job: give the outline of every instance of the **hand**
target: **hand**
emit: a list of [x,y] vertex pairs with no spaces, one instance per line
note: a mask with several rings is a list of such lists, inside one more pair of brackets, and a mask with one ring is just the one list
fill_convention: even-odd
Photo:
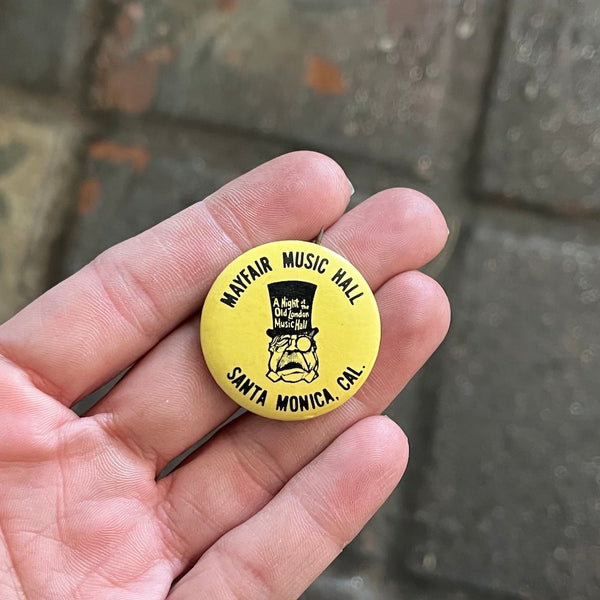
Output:
[[[203,201],[149,230],[109,250],[0,326],[0,597],[4,599],[253,599],[296,599],[360,529],[395,487],[405,468],[408,453],[406,438],[393,421],[378,415],[437,347],[448,329],[449,310],[445,294],[435,282],[415,270],[437,255],[447,239],[447,228],[438,207],[420,193],[404,189],[384,190],[342,216],[352,190],[342,170],[330,158],[301,151],[274,160],[235,180]],[[323,224],[327,229],[322,243],[350,259],[376,292],[382,320],[382,345],[372,375],[354,398],[329,414],[308,422],[274,422],[248,413],[225,427],[174,473],[157,481],[157,474],[172,459],[233,414],[237,406],[222,393],[208,373],[199,348],[198,315],[204,297],[218,272],[241,252],[272,239],[313,239]],[[90,413],[80,419],[68,407],[135,362],[127,374]]]

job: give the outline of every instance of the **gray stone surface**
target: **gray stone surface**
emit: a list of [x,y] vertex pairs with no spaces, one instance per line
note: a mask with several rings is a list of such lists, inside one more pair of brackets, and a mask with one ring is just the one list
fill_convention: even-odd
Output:
[[0,322],[4,321],[47,288],[53,247],[62,229],[77,175],[78,160],[87,126],[57,101],[47,97],[43,103],[7,89],[0,88],[3,103],[0,107]]
[[175,117],[220,123],[318,145],[322,149],[343,151],[371,157],[407,169],[428,180],[439,169],[448,169],[464,160],[479,111],[482,89],[500,4],[471,0],[444,2],[425,0],[398,3],[394,0],[353,1],[257,0],[207,2],[203,0],[148,0],[125,4],[100,49],[91,101],[98,107],[137,114],[152,111]]
[[275,142],[263,142],[239,136],[207,132],[187,132],[184,128],[141,126],[133,122],[128,125],[120,123],[113,133],[92,142],[87,149],[87,157],[74,220],[65,239],[61,272],[61,277],[71,274],[107,248],[146,229],[208,195],[227,182],[263,162],[284,152],[287,148]]
[[417,526],[410,558],[411,567],[424,576],[441,577],[544,600],[583,600],[600,596],[600,547],[597,540],[600,523],[600,457],[598,441],[600,410],[597,400],[600,387],[600,225],[568,225],[554,220],[493,212],[476,221],[465,247],[461,282],[455,282],[453,327],[444,351],[431,465],[419,497],[415,518]]
[[79,90],[79,79],[83,74],[83,61],[93,42],[100,18],[97,0],[3,0],[0,5],[0,81],[51,91],[69,87],[68,91]]
[[[132,119],[121,119],[101,138],[91,141],[88,147],[72,222],[65,237],[60,277],[71,274],[107,248],[146,229],[208,195],[230,180],[272,158],[295,149],[292,144],[269,140],[262,140],[250,135],[228,133],[212,128],[189,128],[172,124],[142,124]],[[391,168],[366,162],[349,155],[332,155],[342,166],[356,188],[349,209],[381,189],[398,186],[418,186],[426,193],[438,198],[450,214],[459,213],[460,197],[435,185],[419,185],[415,179],[398,173]],[[430,267],[438,273],[450,258],[449,252]]]
[[[374,581],[365,575],[354,572],[350,572],[345,575],[339,574],[331,574],[333,567],[317,579],[301,598],[301,600],[516,600],[515,596],[510,597],[488,593],[484,590],[459,589],[445,581],[441,581],[434,584],[428,581],[414,579],[408,574],[398,570],[378,575],[378,581]],[[344,559],[338,559],[338,563],[342,563]]]
[[481,185],[485,192],[565,213],[600,212],[600,77],[600,5],[594,0],[572,2],[549,0],[521,0],[512,4],[490,105],[482,156]]

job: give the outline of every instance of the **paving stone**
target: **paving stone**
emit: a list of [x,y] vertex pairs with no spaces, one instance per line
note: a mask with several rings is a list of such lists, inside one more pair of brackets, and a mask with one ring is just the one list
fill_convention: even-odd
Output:
[[[192,128],[174,123],[144,123],[126,117],[117,121],[106,135],[90,143],[77,198],[74,222],[65,242],[60,276],[69,275],[91,260],[103,250],[146,229],[208,195],[230,180],[272,158],[295,149],[293,144],[257,138],[251,135],[229,133],[209,127]],[[350,202],[349,210],[375,192],[391,187],[415,187],[439,200],[442,207],[459,224],[465,202],[450,184],[441,186],[422,182],[385,166],[372,164],[345,154],[331,154],[342,166],[357,190]],[[432,264],[432,273],[439,272],[450,257],[450,252],[439,262]]]
[[492,35],[499,15],[499,4],[476,0],[455,1],[417,0],[399,3],[394,0],[256,0],[207,2],[203,0],[145,0],[124,3],[111,31],[105,37],[98,55],[92,102],[97,107],[137,114],[152,111],[175,117],[226,124],[315,145],[321,148],[372,157],[410,170],[425,179],[433,177],[437,169],[448,169],[464,160],[469,152],[468,143],[480,110],[482,83],[486,75]]
[[114,132],[92,142],[87,149],[87,158],[77,203],[75,220],[64,245],[61,276],[65,276],[77,270],[107,248],[150,227],[211,193],[230,180],[286,150],[281,144],[205,131],[188,133],[184,128],[151,126],[132,122],[128,124],[119,123]]
[[85,124],[56,101],[48,97],[41,103],[7,89],[0,88],[3,103],[0,109],[0,322],[4,321],[47,288],[53,246],[61,231],[77,169],[78,157],[86,130]]
[[0,6],[0,80],[53,91],[71,86],[78,87],[77,77],[82,75],[82,63],[93,42],[100,19],[98,0],[19,0],[3,0]]
[[331,575],[329,569],[316,580],[310,588],[302,595],[301,600],[446,600],[517,600],[513,597],[509,598],[479,591],[454,589],[452,585],[442,582],[434,583],[411,579],[410,576],[397,572],[382,577],[379,583],[375,583],[365,575]]
[[559,212],[580,213],[600,211],[600,80],[597,75],[600,65],[600,7],[596,1],[560,2],[553,0],[524,0],[512,3],[486,126],[482,158],[481,185],[485,192]]
[[492,212],[477,220],[464,247],[464,258],[459,269],[462,274],[450,299],[454,307],[454,322],[441,359],[439,394],[431,466],[418,498],[410,565],[419,575],[460,581],[540,600],[582,600],[600,596],[600,550],[597,533],[600,526],[600,458],[598,448],[600,369],[600,269],[600,224],[570,224],[540,217]]

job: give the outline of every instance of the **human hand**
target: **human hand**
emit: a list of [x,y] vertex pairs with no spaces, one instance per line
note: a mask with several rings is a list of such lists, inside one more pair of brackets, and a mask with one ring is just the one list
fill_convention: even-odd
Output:
[[[380,192],[343,216],[351,191],[344,173],[332,160],[314,153],[302,152],[282,156],[242,176],[207,198],[159,225],[101,254],[95,261],[39,298],[0,328],[0,597],[4,599],[212,599],[295,599],[355,535],[395,487],[405,469],[408,453],[406,438],[392,421],[378,415],[427,359],[445,335],[449,320],[448,303],[439,285],[416,270],[435,256],[446,242],[447,230],[442,214],[430,200],[415,191],[396,189]],[[354,398],[330,413],[311,421],[289,422],[271,421],[248,413],[226,426],[175,472],[156,482],[157,473],[172,459],[233,414],[238,407],[217,387],[207,370],[199,348],[198,314],[212,281],[226,264],[248,248],[276,239],[313,239],[323,224],[327,228],[322,244],[347,257],[361,271],[376,294],[382,321],[382,347],[370,377]],[[135,362],[126,375],[87,416],[79,418],[68,407]]]

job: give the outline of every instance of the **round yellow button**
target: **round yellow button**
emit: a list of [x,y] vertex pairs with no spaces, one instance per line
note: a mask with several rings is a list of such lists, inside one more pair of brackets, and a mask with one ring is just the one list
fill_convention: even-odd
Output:
[[282,241],[265,244],[248,251],[230,263],[216,279],[206,298],[201,317],[201,344],[206,363],[216,382],[239,405],[262,416],[283,420],[307,419],[329,412],[353,396],[369,375],[377,355],[380,341],[380,321],[376,301],[367,283],[357,269],[342,257],[323,246],[304,241]]

